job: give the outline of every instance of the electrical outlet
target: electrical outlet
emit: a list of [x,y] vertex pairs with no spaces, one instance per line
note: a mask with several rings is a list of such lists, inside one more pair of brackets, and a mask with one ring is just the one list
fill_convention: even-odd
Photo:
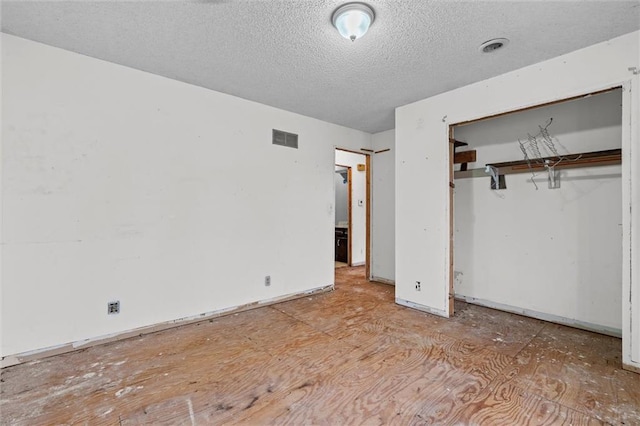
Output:
[[421,291],[421,283],[420,281],[416,281],[415,287],[416,291]]
[[120,311],[120,301],[112,301],[114,302],[109,302],[108,305],[107,313],[110,315],[114,314],[118,314]]
[[271,277],[269,276],[265,276],[265,280],[264,282],[267,287],[271,285]]

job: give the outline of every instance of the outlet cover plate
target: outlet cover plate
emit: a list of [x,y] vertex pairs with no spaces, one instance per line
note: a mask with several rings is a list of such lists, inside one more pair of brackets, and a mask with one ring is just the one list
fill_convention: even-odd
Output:
[[109,315],[118,314],[120,311],[120,301],[111,301],[113,302],[108,302],[108,307],[107,312]]

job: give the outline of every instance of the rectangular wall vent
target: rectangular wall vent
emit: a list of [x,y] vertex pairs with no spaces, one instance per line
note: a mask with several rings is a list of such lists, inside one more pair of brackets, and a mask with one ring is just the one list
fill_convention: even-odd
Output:
[[296,134],[286,132],[274,129],[273,128],[272,135],[272,144],[277,145],[285,146],[293,148],[298,149],[298,135]]

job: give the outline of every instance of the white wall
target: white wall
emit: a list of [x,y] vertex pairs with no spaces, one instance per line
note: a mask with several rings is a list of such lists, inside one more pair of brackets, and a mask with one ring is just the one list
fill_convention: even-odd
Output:
[[339,150],[335,150],[335,164],[343,166],[351,167],[352,190],[351,205],[351,217],[352,221],[351,226],[351,260],[353,266],[363,265],[366,261],[366,171],[357,171],[357,164],[366,164],[366,155]]
[[[553,190],[548,189],[546,172],[537,172],[538,191],[531,182],[531,173],[506,175],[507,190],[494,191],[490,189],[490,176],[455,180],[454,290],[457,296],[463,296],[544,314],[545,318],[553,316],[619,335],[622,325],[622,187],[620,166],[560,170],[561,188]],[[455,128],[455,139],[470,143],[468,149],[476,149],[478,160],[472,167],[482,167],[487,163],[524,159],[517,140],[527,140],[527,134],[535,135],[551,116],[553,120],[548,129],[560,154],[567,154],[621,148],[621,89],[610,93],[505,116]]]
[[[640,302],[640,279],[632,271],[638,271],[640,244],[639,226],[631,227],[632,221],[640,224],[640,192],[634,183],[640,181],[636,175],[640,169],[640,151],[631,149],[639,144],[638,136],[640,97],[640,76],[630,71],[630,67],[639,67],[640,31],[630,34],[487,80],[396,109],[396,298],[399,302],[448,316],[449,258],[449,227],[450,223],[449,190],[448,125],[595,91],[624,83],[627,91],[623,97],[623,163],[622,172],[623,188],[623,359],[626,364],[640,368],[640,303],[635,304],[632,313],[629,294]],[[414,289],[415,281],[421,281],[423,287],[419,292]]]
[[[4,259],[3,255],[4,249],[4,244],[1,244],[4,240],[4,236],[2,223],[4,223],[3,216],[3,205],[4,201],[3,196],[3,178],[4,174],[3,170],[4,156],[4,148],[3,137],[4,131],[0,131],[0,308],[1,310],[4,305],[3,299],[2,278],[2,271],[4,263]],[[3,92],[4,68],[0,61],[0,128],[4,120],[4,96]],[[3,316],[0,312],[0,347],[2,346],[4,325],[3,324]],[[2,57],[3,46],[0,39],[0,57]],[[2,353],[0,348],[0,361],[2,358]]]
[[[2,356],[16,354],[87,339],[326,286],[333,283],[334,171],[334,145],[355,149],[371,147],[371,135],[3,34],[2,69],[2,177]],[[299,134],[299,150],[271,145],[272,127]],[[123,311],[114,317],[106,314],[107,301],[120,299]],[[271,287],[264,287],[264,275],[272,275]]]
[[395,153],[395,129],[372,135],[373,148],[376,153],[372,155],[372,205],[371,209],[372,225],[371,275],[373,279],[377,279],[386,282],[393,282],[395,278]]
[[348,222],[348,184],[342,174],[338,172],[342,170],[347,170],[344,168],[336,166],[335,181],[335,223],[336,227],[340,222]]

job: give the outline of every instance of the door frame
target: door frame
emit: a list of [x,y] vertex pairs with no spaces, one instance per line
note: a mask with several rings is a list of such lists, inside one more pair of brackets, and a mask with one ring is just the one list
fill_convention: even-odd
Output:
[[634,83],[630,80],[623,81],[602,86],[590,92],[537,104],[471,119],[448,123],[449,147],[449,169],[450,173],[449,186],[450,193],[449,202],[450,217],[449,224],[450,229],[449,296],[450,304],[455,294],[454,289],[454,221],[454,190],[455,186],[453,178],[454,164],[453,140],[455,127],[487,120],[524,111],[580,99],[620,89],[622,93],[622,185],[623,261],[621,266],[622,270],[622,338],[623,354],[622,365],[623,369],[640,373],[640,352],[636,339],[640,339],[640,334],[632,325],[638,315],[634,309],[632,301],[640,299],[639,292],[634,293],[634,284],[637,279],[633,273],[633,255],[634,244],[633,239],[635,235],[632,229],[632,217],[630,213],[632,204],[632,181],[630,177],[632,173],[632,158],[631,154],[632,144],[637,139],[633,133],[633,111],[639,101],[631,99],[631,88]]
[[[336,161],[335,151],[340,151],[362,155],[365,161],[365,241],[365,273],[367,281],[371,281],[371,157],[370,153],[342,148],[335,146],[334,149],[334,166],[349,167],[349,185],[351,181],[350,167],[348,166],[338,164]],[[352,224],[351,215],[351,188],[349,188],[349,226],[348,230],[349,246],[349,267],[352,263],[351,261],[352,249],[351,242],[352,235],[351,228]]]

